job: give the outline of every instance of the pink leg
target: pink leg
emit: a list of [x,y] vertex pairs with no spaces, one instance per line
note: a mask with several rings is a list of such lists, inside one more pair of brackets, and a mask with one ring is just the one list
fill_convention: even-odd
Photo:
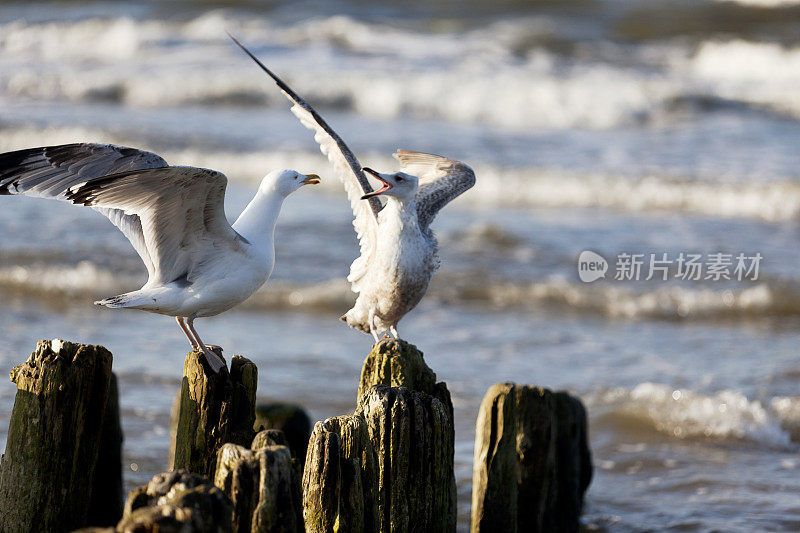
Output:
[[181,329],[187,337],[191,344],[193,349],[198,349],[199,345],[190,332],[187,327],[184,321],[184,317],[180,317],[176,316],[176,320]]
[[199,344],[199,349],[205,354],[207,362],[208,362],[214,372],[218,373],[222,368],[226,367],[226,363],[222,358],[212,351],[204,344],[193,326],[194,317],[187,317],[187,324],[188,328]]
[[380,342],[377,331],[374,321],[375,315],[374,311],[370,311],[368,316],[368,320],[370,329],[370,332],[374,339],[376,346]]

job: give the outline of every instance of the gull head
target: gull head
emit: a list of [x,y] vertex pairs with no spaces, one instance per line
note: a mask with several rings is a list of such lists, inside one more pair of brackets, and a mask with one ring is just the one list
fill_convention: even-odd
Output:
[[384,185],[379,189],[362,196],[362,200],[375,196],[382,195],[391,196],[403,201],[408,200],[413,198],[418,188],[418,177],[401,172],[397,172],[393,174],[386,174],[380,173],[365,166],[362,170],[379,180]]
[[272,194],[277,193],[285,197],[305,185],[314,184],[318,184],[320,180],[319,176],[315,174],[303,174],[296,171],[283,169],[270,172],[263,179],[258,190],[265,194]]

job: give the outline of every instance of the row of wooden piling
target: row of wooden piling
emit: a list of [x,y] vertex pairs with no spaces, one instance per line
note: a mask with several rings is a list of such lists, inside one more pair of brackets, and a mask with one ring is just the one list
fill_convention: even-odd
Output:
[[[122,507],[121,435],[115,377],[111,372],[111,354],[102,347],[41,340],[27,362],[12,369],[11,378],[18,387],[6,448],[0,467],[0,532],[70,531],[91,526],[86,531],[100,531],[367,532],[449,532],[457,530],[453,405],[446,384],[438,381],[419,350],[404,341],[385,340],[374,347],[363,364],[354,412],[316,423],[309,437],[304,414],[288,406],[277,406],[257,421],[256,404],[257,367],[244,357],[233,356],[229,371],[213,374],[198,351],[188,354],[185,363],[171,457],[172,471],[157,475],[147,485],[131,491]],[[535,387],[500,384],[491,387],[481,406],[477,422],[472,502],[472,531],[577,531],[584,495],[592,474],[585,409],[576,397]]]

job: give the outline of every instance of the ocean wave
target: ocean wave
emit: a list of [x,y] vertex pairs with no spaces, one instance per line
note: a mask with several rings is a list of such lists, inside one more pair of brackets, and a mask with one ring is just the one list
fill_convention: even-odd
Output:
[[800,443],[800,396],[780,396],[771,399],[770,404],[771,411],[779,418],[782,427],[790,436],[793,442]]
[[232,27],[271,66],[310,101],[320,106],[343,108],[371,117],[392,118],[403,116],[427,117],[460,122],[476,122],[523,130],[533,127],[569,127],[604,128],[637,123],[643,115],[680,95],[679,85],[648,73],[599,62],[559,62],[553,52],[534,44],[547,25],[537,19],[503,21],[462,33],[423,32],[335,16],[280,26],[263,19],[247,19],[229,12],[213,12],[186,23],[126,19],[92,19],[68,23],[27,24],[16,22],[0,25],[0,45],[5,52],[0,68],[0,92],[15,98],[80,102],[112,101],[134,106],[154,107],[205,104],[283,105],[282,97],[223,36]]
[[[445,267],[434,278],[426,296],[429,301],[445,302],[449,305],[482,306],[492,309],[515,310],[537,310],[547,306],[614,318],[676,320],[761,319],[772,316],[792,316],[800,314],[800,287],[790,282],[762,281],[727,289],[716,289],[709,286],[692,287],[685,285],[664,287],[657,284],[650,290],[638,290],[612,283],[586,284],[564,280],[526,281],[509,282],[471,273],[450,270]],[[6,264],[0,267],[0,289],[17,294],[57,299],[66,297],[82,303],[137,289],[145,280],[144,268],[139,272],[134,268],[104,267],[87,260],[74,264],[60,264],[47,261],[48,252],[41,252],[42,257],[17,264]],[[241,308],[257,311],[284,309],[345,312],[356,298],[343,277],[312,283],[306,283],[288,279],[272,279],[243,304]]]
[[800,78],[800,49],[756,41],[707,39],[696,42],[669,41],[633,49],[603,41],[593,48],[576,41],[570,47],[581,52],[566,56],[561,53],[568,36],[555,34],[547,17],[526,16],[495,21],[481,27],[448,31],[430,31],[337,15],[286,23],[219,9],[184,22],[122,17],[26,24],[22,20],[0,24],[0,44],[5,54],[0,60],[0,92],[12,98],[80,102],[114,102],[141,107],[196,105],[285,105],[282,98],[226,38],[224,32],[232,30],[306,98],[320,107],[346,109],[369,117],[392,118],[406,116],[442,119],[458,123],[483,123],[527,132],[532,128],[580,128],[603,129],[640,124],[651,116],[662,117],[675,101],[694,96],[722,98],[800,117],[800,98],[793,89]]
[[729,289],[716,289],[705,287],[672,286],[643,291],[609,283],[591,285],[563,280],[523,283],[474,281],[465,275],[452,275],[446,282],[435,279],[429,292],[430,297],[439,297],[446,301],[486,303],[495,307],[514,309],[539,308],[543,305],[558,306],[581,312],[616,318],[677,320],[694,319],[716,320],[721,319],[758,319],[770,316],[791,316],[800,314],[800,289],[790,283],[773,283],[759,282],[743,288]]
[[597,411],[604,422],[632,423],[642,425],[671,438],[692,440],[745,441],[775,449],[788,450],[797,449],[789,433],[783,427],[779,413],[757,400],[751,400],[738,391],[726,390],[710,395],[686,389],[678,389],[662,384],[648,382],[639,384],[632,389],[617,388],[588,396],[589,409]]
[[116,270],[103,268],[89,261],[82,261],[74,265],[50,264],[40,261],[31,264],[19,265],[7,265],[0,267],[0,287],[9,291],[38,295],[96,298],[118,293],[123,286],[137,288],[144,280],[139,276],[127,276]]
[[[705,86],[706,90],[721,97],[762,107],[800,119],[800,97],[795,89],[800,83],[800,47],[788,47],[775,43],[755,42],[735,39],[733,40],[710,40],[702,43],[686,64],[681,60],[677,61],[678,71],[689,75],[696,79],[698,86]],[[748,68],[740,67],[748,64]]]
[[474,193],[464,200],[492,205],[509,205],[559,207],[598,207],[637,212],[667,211],[688,212],[711,216],[760,219],[770,221],[795,220],[800,218],[800,184],[790,181],[748,182],[742,183],[680,178],[652,175],[640,178],[597,174],[566,173],[562,171],[527,169],[507,169],[489,166],[483,167],[476,165],[477,182]]

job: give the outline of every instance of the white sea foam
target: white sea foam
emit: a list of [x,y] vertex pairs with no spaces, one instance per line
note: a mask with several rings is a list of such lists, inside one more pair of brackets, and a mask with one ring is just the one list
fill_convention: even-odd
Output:
[[632,389],[614,389],[590,398],[590,405],[604,410],[614,416],[635,420],[671,437],[686,439],[745,440],[768,447],[788,450],[795,449],[789,434],[781,426],[781,422],[770,409],[757,400],[751,400],[738,391],[726,390],[710,395],[686,389],[678,389],[662,384],[646,382],[638,385]]
[[253,46],[262,58],[309,99],[319,104],[342,106],[367,116],[390,118],[401,116],[431,117],[456,122],[478,122],[524,131],[534,128],[608,128],[639,123],[643,117],[664,112],[677,98],[703,96],[739,101],[800,117],[800,97],[794,89],[800,81],[800,48],[739,40],[709,40],[696,47],[676,41],[626,52],[632,64],[574,58],[565,59],[541,46],[527,45],[551,34],[547,22],[536,17],[502,21],[461,32],[426,32],[337,15],[281,25],[265,18],[246,18],[229,11],[214,11],[185,22],[120,18],[26,24],[20,21],[0,24],[0,46],[5,50],[0,62],[0,92],[15,98],[79,101],[111,100],[134,106],[170,106],[211,102],[278,103],[282,98],[224,36],[229,29]]
[[800,47],[787,47],[774,43],[751,42],[737,39],[726,41],[711,40],[703,43],[685,66],[681,64],[678,71],[690,76],[695,79],[699,87],[705,87],[706,91],[721,97],[752,104],[788,114],[795,117],[800,117],[800,95],[796,89],[800,81]]
[[135,276],[126,276],[116,271],[101,268],[88,261],[83,261],[75,265],[55,265],[37,262],[33,264],[4,266],[0,268],[0,286],[12,290],[20,290],[25,292],[50,296],[60,295],[73,296],[84,296],[88,299],[115,294],[120,291],[120,287],[138,287],[137,282],[144,281]]

